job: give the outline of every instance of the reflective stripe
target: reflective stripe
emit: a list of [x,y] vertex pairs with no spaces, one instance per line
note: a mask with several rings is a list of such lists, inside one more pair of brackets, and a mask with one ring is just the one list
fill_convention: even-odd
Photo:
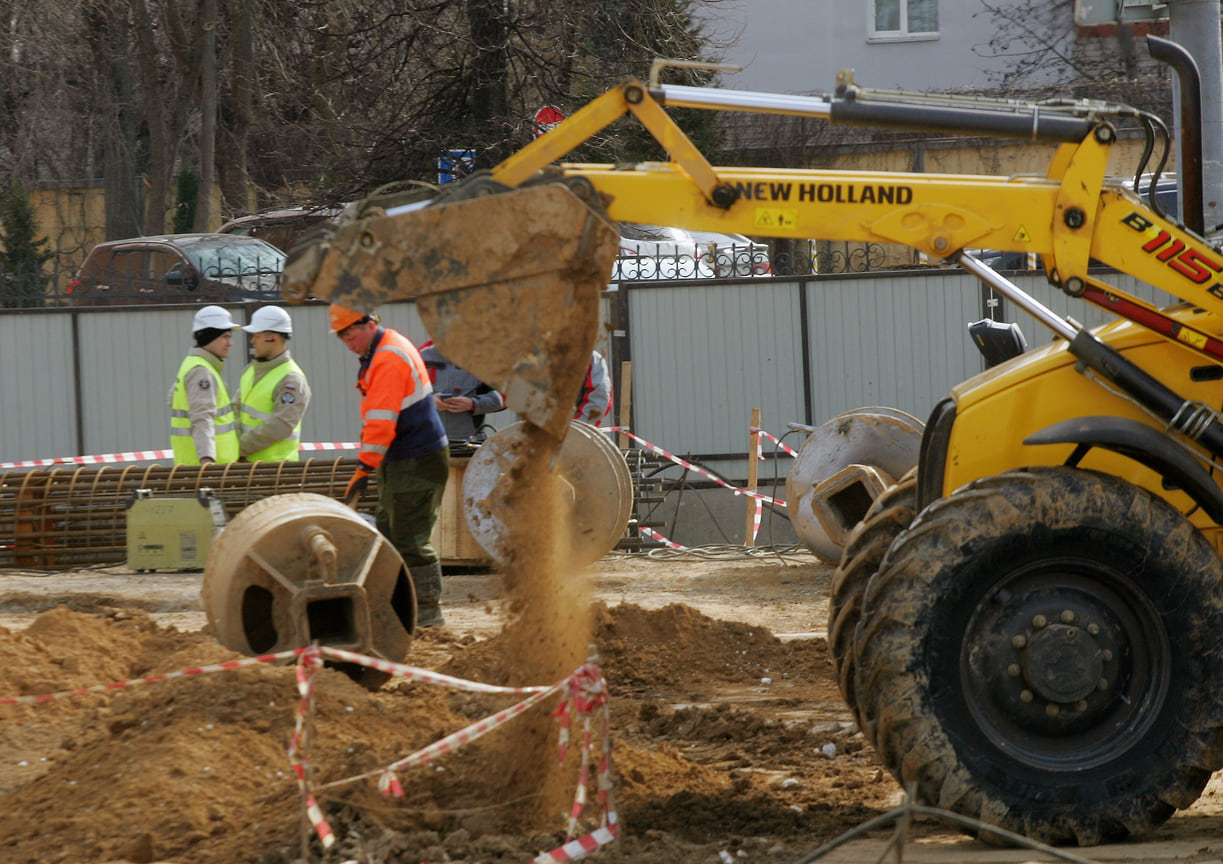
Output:
[[374,453],[382,455],[385,455],[389,448],[386,446],[366,443],[361,445],[360,453]]
[[[260,410],[253,407],[248,403],[243,402],[243,414],[250,415],[251,418],[259,422],[265,421],[274,417],[273,413]],[[243,424],[246,427],[252,427],[258,425],[258,423],[248,423],[244,421]]]
[[224,424],[218,423],[214,425],[214,433],[218,435],[233,432],[236,425],[233,421]]
[[185,428],[171,428],[171,436],[182,436],[191,437],[191,431],[189,427]]
[[374,420],[394,422],[397,422],[399,415],[398,411],[378,409],[372,409],[366,412],[365,417],[366,421]]
[[400,407],[401,411],[405,410],[422,401],[427,397],[431,396],[431,392],[426,391],[422,388],[418,388],[416,392],[404,398]]
[[179,419],[189,419],[189,411],[181,409],[172,409],[171,416],[172,414],[172,418]]
[[406,352],[393,345],[384,345],[379,347],[375,353],[390,352],[394,354],[408,364],[410,368],[415,369],[412,359]]

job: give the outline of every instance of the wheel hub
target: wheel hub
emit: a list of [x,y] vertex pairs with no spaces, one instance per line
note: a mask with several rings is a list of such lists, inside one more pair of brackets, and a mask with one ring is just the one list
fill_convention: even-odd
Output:
[[1042,629],[1033,635],[1022,655],[1023,677],[1037,695],[1052,703],[1068,704],[1084,700],[1096,689],[1105,665],[1099,644],[1086,630],[1073,625],[1057,624]]
[[1002,591],[991,630],[999,637],[987,641],[991,644],[973,664],[974,676],[990,695],[998,721],[1037,736],[1059,736],[1081,732],[1106,722],[1117,703],[1126,673],[1122,661],[1128,646],[1127,625],[1116,617],[1113,605],[1088,591],[1041,588],[1018,595]]

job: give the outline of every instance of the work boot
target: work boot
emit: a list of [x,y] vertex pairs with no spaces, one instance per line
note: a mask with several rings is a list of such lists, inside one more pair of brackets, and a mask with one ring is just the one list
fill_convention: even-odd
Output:
[[442,572],[440,562],[435,562],[425,565],[408,568],[415,589],[417,601],[417,627],[428,627],[443,626],[445,622],[440,606],[440,599],[442,591]]

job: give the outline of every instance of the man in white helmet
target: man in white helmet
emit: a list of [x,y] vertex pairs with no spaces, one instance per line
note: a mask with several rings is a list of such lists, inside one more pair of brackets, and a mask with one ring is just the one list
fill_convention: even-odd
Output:
[[233,405],[221,375],[223,364],[232,346],[233,332],[238,326],[232,319],[228,310],[220,306],[208,305],[195,312],[192,324],[194,346],[180,365],[169,395],[171,411],[171,446],[176,464],[195,465],[236,462],[239,455],[238,439]]
[[298,461],[302,419],[310,401],[310,389],[305,375],[291,356],[288,345],[292,332],[292,322],[286,310],[275,306],[265,306],[256,310],[243,330],[250,334],[252,361],[243,372],[235,411],[239,424],[239,461]]

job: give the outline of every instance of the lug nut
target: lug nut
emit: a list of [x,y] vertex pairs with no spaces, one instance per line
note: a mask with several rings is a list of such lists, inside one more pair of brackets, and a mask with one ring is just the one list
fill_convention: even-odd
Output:
[[1075,613],[1071,610],[1063,610],[1060,614],[1060,621],[1065,624],[1070,624],[1074,622],[1076,617]]
[[1025,647],[1027,642],[1026,636],[1020,634],[1012,637],[1011,643],[1014,649],[1021,649]]
[[1109,688],[1109,684],[1106,678],[1100,678],[1096,686],[1096,689],[1101,692],[1107,691]]
[[1007,669],[1007,674],[1011,677],[1019,677],[1021,673],[1020,665],[1016,664],[1010,664]]
[[1111,662],[1113,658],[1113,652],[1109,649],[1105,649],[1101,652],[1101,656],[1104,662]]
[[1075,703],[1074,710],[1079,713],[1085,712],[1088,708],[1088,704],[1086,700],[1080,700]]
[[1099,635],[1100,629],[1098,625],[1094,623],[1089,623],[1086,628],[1087,632],[1093,637]]
[[1021,701],[1025,703],[1031,703],[1034,699],[1034,694],[1030,690],[1026,690],[1021,691],[1020,696]]
[[1046,616],[1038,614],[1032,618],[1032,626],[1037,629],[1043,629],[1047,624]]
[[1050,703],[1046,705],[1046,714],[1050,717],[1057,717],[1060,713],[1060,707],[1056,704]]

